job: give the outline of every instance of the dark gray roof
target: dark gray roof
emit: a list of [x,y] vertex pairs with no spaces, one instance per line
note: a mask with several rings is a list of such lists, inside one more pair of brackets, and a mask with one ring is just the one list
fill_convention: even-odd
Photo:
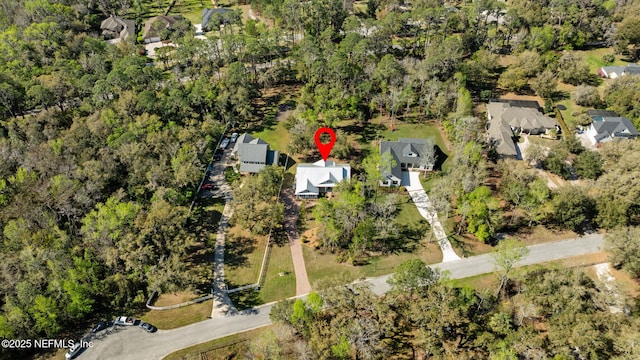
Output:
[[602,121],[597,121],[593,122],[593,126],[597,133],[594,138],[599,141],[608,137],[629,138],[633,138],[639,135],[638,131],[630,120],[624,117],[604,117]]
[[392,168],[390,173],[386,172],[381,174],[385,178],[392,176],[400,180],[402,179],[401,163],[410,163],[414,164],[418,163],[421,156],[422,148],[427,143],[426,139],[399,138],[398,141],[381,141],[380,146],[380,153],[381,155],[389,151],[395,162],[395,166]]
[[500,99],[491,99],[489,103],[493,102],[504,103],[511,105],[512,107],[527,108],[532,108],[536,109],[542,113],[542,109],[538,102],[534,100],[522,100]]
[[586,114],[591,117],[597,116],[602,117],[618,117],[618,114],[614,111],[610,110],[596,109],[586,110]]

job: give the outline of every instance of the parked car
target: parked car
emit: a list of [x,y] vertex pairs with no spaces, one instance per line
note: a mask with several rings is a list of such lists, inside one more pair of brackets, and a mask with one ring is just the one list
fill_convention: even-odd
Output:
[[139,325],[139,327],[146,331],[150,333],[156,332],[157,330],[157,328],[150,324],[145,322],[141,322]]
[[221,143],[219,148],[222,149],[226,149],[229,144],[230,141],[229,138],[224,138],[226,139],[223,139]]
[[238,133],[233,133],[231,136],[230,141],[231,143],[235,143],[239,135]]
[[135,324],[135,319],[131,317],[121,316],[120,316],[115,319],[114,324],[117,325],[131,326]]
[[77,341],[79,342],[75,342],[74,344],[68,351],[65,355],[65,359],[69,360],[74,358],[79,354],[82,349],[81,344],[81,342]]
[[223,150],[221,149],[216,149],[215,153],[214,154],[214,158],[213,156],[214,161],[220,161],[222,157],[223,153]]
[[216,189],[218,188],[211,183],[206,183],[208,184],[203,184],[201,187],[201,189]]
[[110,323],[106,321],[101,321],[93,327],[91,331],[92,333],[96,333],[109,327],[110,325]]

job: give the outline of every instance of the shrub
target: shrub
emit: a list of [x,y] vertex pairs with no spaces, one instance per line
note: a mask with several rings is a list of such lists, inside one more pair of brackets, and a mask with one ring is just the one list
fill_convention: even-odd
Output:
[[572,96],[574,101],[577,105],[589,107],[596,107],[601,105],[602,101],[599,93],[596,87],[591,86],[587,85],[579,85],[573,93]]

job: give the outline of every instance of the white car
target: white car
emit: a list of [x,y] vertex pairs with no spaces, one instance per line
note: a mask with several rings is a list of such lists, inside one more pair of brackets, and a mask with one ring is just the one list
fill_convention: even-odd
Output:
[[65,359],[70,360],[68,359],[72,359],[77,355],[78,355],[82,348],[81,346],[81,342],[75,342],[74,344],[68,351],[65,355]]
[[130,326],[134,325],[135,321],[135,319],[131,317],[122,316],[118,316],[114,321],[114,324],[117,325],[121,325]]
[[230,139],[227,138],[223,139],[220,145],[220,149],[226,149],[229,144],[229,140]]
[[233,133],[231,136],[230,141],[231,143],[235,143],[239,135],[238,133]]

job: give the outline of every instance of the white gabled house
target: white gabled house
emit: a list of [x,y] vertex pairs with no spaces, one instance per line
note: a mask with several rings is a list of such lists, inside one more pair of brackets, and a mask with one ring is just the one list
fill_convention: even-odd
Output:
[[299,164],[296,171],[296,182],[295,195],[299,198],[317,198],[327,193],[332,191],[335,186],[341,181],[350,179],[351,173],[351,169],[349,164],[337,164],[330,160],[320,160],[311,164],[307,163]]
[[593,145],[597,145],[604,142],[610,141],[614,139],[634,139],[639,136],[639,132],[629,118],[618,116],[615,112],[607,110],[591,110],[586,113],[591,117],[593,121],[587,128],[585,133]]

